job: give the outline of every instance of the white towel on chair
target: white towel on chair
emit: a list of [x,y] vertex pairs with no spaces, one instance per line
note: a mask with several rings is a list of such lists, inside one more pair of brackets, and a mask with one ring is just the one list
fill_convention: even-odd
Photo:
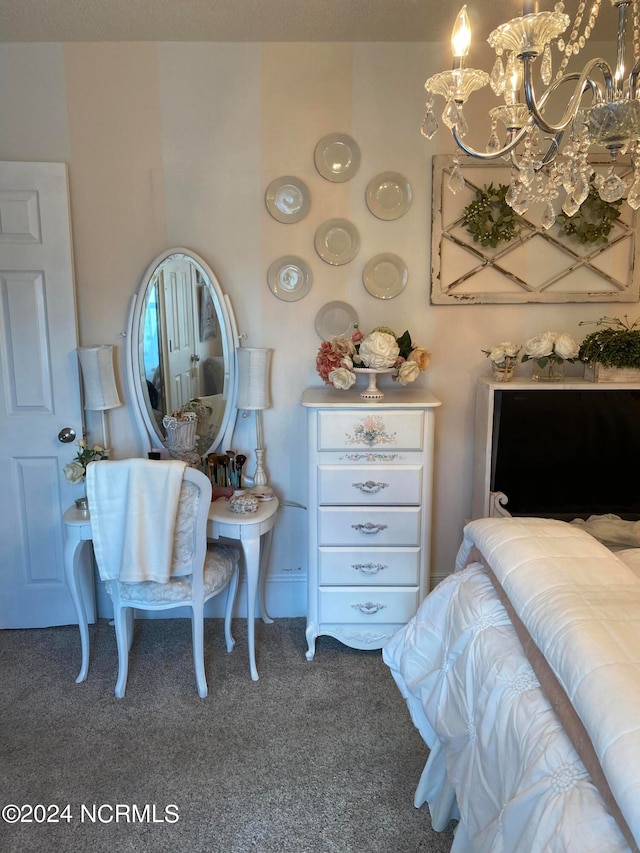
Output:
[[119,461],[104,461],[91,463],[87,469],[87,490],[95,558],[102,579],[126,582],[154,581],[165,584],[170,580],[174,531],[180,493],[186,464],[180,460],[162,461],[139,459],[128,459]]

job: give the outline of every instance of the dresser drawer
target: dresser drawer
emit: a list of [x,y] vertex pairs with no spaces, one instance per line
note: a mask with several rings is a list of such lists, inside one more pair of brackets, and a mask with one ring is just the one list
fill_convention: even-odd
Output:
[[331,411],[321,410],[318,414],[318,451],[361,448],[421,450],[423,441],[424,412],[413,410],[401,411],[397,410],[351,411]]
[[352,623],[356,624],[395,623],[405,623],[413,617],[418,607],[418,588],[379,588],[345,587],[343,588],[320,588],[319,593],[319,610],[320,622]]
[[392,549],[376,548],[320,548],[318,554],[319,584],[323,586],[332,585],[370,585],[419,586],[421,549],[417,547],[407,548],[400,547]]
[[373,547],[394,545],[415,546],[420,544],[421,507],[378,507],[360,508],[352,506],[342,507],[318,507],[318,545],[323,546],[360,546]]
[[320,464],[318,468],[318,502],[323,505],[388,505],[419,504],[421,499],[422,466],[345,466]]

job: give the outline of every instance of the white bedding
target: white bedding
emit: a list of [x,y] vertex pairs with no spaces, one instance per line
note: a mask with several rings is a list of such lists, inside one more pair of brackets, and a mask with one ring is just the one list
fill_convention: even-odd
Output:
[[[528,851],[628,852],[629,848],[545,697],[512,626],[483,567],[475,564],[447,578],[426,598],[413,620],[388,642],[382,653],[431,752],[416,795],[416,806],[428,801],[436,829],[443,829],[458,806],[461,822],[453,847],[454,851]],[[612,656],[610,637],[615,634],[616,670],[628,670],[637,654],[635,642],[623,652],[616,626],[621,612],[636,626],[634,611],[640,616],[640,604],[630,602],[640,584],[619,557],[638,564],[637,551],[619,552],[616,558],[581,530],[560,522],[541,522],[543,527],[535,527],[536,541],[549,523],[574,530],[580,542],[571,534],[544,547],[559,550],[579,576],[580,597],[589,602],[591,616],[605,616],[606,630],[586,622],[575,607],[568,607],[565,589],[559,605],[551,605],[540,593],[541,566],[526,560],[521,571],[531,582],[531,593],[523,610],[532,633],[545,624],[558,646],[565,631],[585,629],[590,654],[579,653],[572,639],[556,670],[573,695],[591,694],[592,714],[602,731],[591,733],[595,747],[611,765],[617,741],[611,726],[624,734],[625,756],[615,762],[609,782],[634,832],[637,795],[635,786],[640,760],[635,748],[635,719],[640,719],[640,702],[634,705],[635,688],[630,688],[624,672],[612,681],[604,673],[606,689],[590,683],[604,667],[590,662]],[[467,531],[467,545],[483,529],[487,536],[482,549],[490,564],[501,561],[499,541],[506,531],[479,527]],[[597,652],[596,634],[609,652]],[[509,570],[498,579],[509,588]],[[484,521],[512,523],[515,519],[493,519]],[[581,555],[571,552],[579,543]],[[511,586],[520,586],[512,575]],[[529,617],[538,610],[538,619]]]

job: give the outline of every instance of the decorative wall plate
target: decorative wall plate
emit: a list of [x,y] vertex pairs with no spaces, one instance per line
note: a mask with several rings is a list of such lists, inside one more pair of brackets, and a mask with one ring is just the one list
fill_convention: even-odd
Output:
[[346,134],[340,133],[332,133],[324,137],[317,143],[314,153],[314,159],[317,170],[326,179],[333,182],[343,182],[349,180],[357,173],[360,163],[360,148],[353,138]]
[[267,188],[265,195],[266,207],[273,218],[282,223],[294,223],[303,219],[308,213],[310,206],[310,196],[306,184],[301,180],[293,176],[282,176],[273,180]]
[[315,235],[315,247],[320,257],[329,264],[336,265],[346,264],[356,256],[360,247],[360,236],[355,226],[347,220],[336,218],[327,221],[319,226]]
[[309,292],[312,282],[312,273],[307,264],[300,258],[288,255],[277,259],[270,266],[267,273],[267,278],[269,286],[274,295],[284,301],[292,302],[301,299]]
[[366,202],[372,214],[380,219],[387,220],[398,219],[406,213],[410,206],[412,199],[412,189],[406,178],[397,172],[387,171],[376,176],[369,182],[366,192]]
[[379,299],[389,299],[398,295],[405,288],[408,278],[408,270],[401,258],[391,253],[383,253],[375,256],[366,263],[363,270],[363,283],[369,293]]
[[340,301],[333,301],[324,305],[318,312],[315,319],[315,328],[321,339],[329,341],[336,337],[346,337],[352,334],[354,326],[359,323],[358,316],[354,308],[347,303]]

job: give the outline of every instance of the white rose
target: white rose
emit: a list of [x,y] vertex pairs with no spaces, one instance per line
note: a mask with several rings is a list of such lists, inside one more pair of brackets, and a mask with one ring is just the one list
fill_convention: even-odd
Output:
[[563,359],[573,359],[577,358],[579,351],[579,346],[573,337],[567,333],[562,333],[556,337],[555,344],[555,353]]
[[507,357],[515,357],[519,354],[520,346],[511,342],[503,342],[498,345],[504,350],[504,355]]
[[401,364],[398,371],[397,380],[401,385],[406,385],[411,382],[415,381],[420,372],[420,368],[417,362],[413,361],[406,361]]
[[76,484],[82,481],[85,476],[85,468],[78,462],[74,461],[64,466],[63,472],[67,480],[72,484]]
[[552,332],[547,332],[529,339],[525,344],[525,352],[531,359],[540,359],[551,355],[552,353],[556,335]]
[[388,333],[382,332],[372,332],[362,340],[359,350],[359,354],[365,366],[369,368],[378,369],[385,369],[393,366],[397,360],[400,350],[394,337]]
[[341,367],[335,369],[330,372],[328,378],[335,388],[339,390],[348,390],[356,381],[356,375],[346,368]]
[[492,348],[489,354],[489,357],[491,361],[497,364],[501,363],[505,360],[506,352],[503,344],[497,346]]

